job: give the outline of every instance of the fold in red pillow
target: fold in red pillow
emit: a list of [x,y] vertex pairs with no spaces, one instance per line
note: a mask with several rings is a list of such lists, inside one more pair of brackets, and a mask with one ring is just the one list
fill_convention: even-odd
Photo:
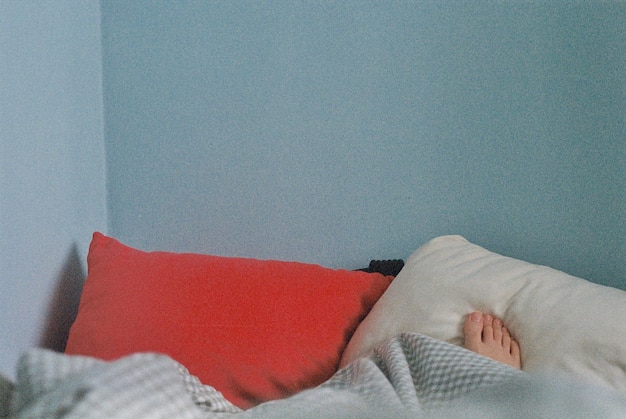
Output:
[[316,265],[293,262],[271,261],[183,253],[145,252],[128,247],[114,239],[95,232],[89,249],[87,278],[82,294],[77,318],[70,331],[66,352],[111,360],[136,352],[156,352],[166,354],[184,365],[205,384],[213,386],[238,407],[247,408],[268,400],[283,398],[303,389],[319,385],[336,371],[342,353],[355,329],[393,279],[380,274],[329,269]]

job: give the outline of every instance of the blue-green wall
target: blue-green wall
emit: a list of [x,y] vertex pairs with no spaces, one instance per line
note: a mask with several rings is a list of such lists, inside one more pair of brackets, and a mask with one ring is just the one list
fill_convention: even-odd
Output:
[[105,231],[139,247],[309,261],[331,266],[361,267],[371,258],[405,257],[433,235],[457,233],[498,252],[552,266],[594,281],[626,289],[626,2],[599,2],[247,1],[0,0],[0,353],[0,373],[10,374],[21,351],[39,343],[66,307],[76,304],[70,288],[84,275],[86,250],[92,230]]
[[625,288],[626,129],[626,2],[528,2],[354,1],[332,2],[290,1],[181,1],[102,1],[104,91],[111,233],[131,244],[149,249],[168,249],[311,261],[332,266],[359,267],[372,258],[405,257],[421,244],[435,235],[457,233],[493,250],[560,269],[599,282]]

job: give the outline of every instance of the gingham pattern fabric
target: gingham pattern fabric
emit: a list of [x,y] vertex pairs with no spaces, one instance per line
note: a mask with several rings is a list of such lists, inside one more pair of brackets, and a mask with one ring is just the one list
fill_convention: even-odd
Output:
[[[484,388],[517,377],[525,376],[522,372],[454,345],[448,344],[423,335],[407,333],[374,350],[375,363],[382,369],[389,368],[391,374],[395,369],[395,377],[410,376],[418,400],[423,409],[427,409],[467,394],[477,389]],[[408,367],[408,375],[403,371]]]
[[212,387],[203,385],[180,364],[163,355],[144,353],[132,355],[109,363],[86,357],[67,356],[49,351],[35,349],[24,354],[19,363],[11,404],[12,415],[21,418],[195,418],[206,418],[207,414],[234,413],[240,411]]
[[[568,398],[561,398],[562,391],[552,399],[545,384],[536,385],[526,374],[458,347],[419,334],[405,333],[376,348],[370,356],[353,362],[319,387],[301,392],[289,398],[265,403],[245,411],[234,406],[212,387],[202,384],[182,366],[166,356],[153,354],[137,354],[109,363],[84,357],[68,356],[43,350],[31,350],[21,358],[10,401],[12,417],[23,418],[223,418],[363,418],[484,417],[485,407],[492,410],[490,417],[504,417],[510,414],[526,417],[555,417],[561,411],[551,411],[549,416],[540,415],[551,409],[567,409],[577,417],[592,417],[600,409],[605,409],[599,417],[626,416],[626,399],[583,387],[567,386]],[[501,407],[494,404],[493,400],[500,401]]]

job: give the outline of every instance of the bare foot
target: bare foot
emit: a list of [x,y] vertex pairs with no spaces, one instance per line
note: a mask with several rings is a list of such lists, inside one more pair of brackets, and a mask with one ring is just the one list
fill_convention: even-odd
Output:
[[465,343],[465,348],[482,355],[516,368],[521,369],[521,363],[520,348],[518,342],[512,338],[508,330],[503,324],[501,320],[480,312],[473,312],[467,318],[464,325]]

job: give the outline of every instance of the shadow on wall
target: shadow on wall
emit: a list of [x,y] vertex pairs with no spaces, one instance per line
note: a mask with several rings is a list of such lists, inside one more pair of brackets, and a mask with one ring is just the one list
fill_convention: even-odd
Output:
[[43,332],[39,344],[40,347],[60,352],[64,351],[70,328],[76,317],[83,284],[86,277],[76,245],[74,243],[58,277],[56,288],[52,299],[50,302],[45,320]]

